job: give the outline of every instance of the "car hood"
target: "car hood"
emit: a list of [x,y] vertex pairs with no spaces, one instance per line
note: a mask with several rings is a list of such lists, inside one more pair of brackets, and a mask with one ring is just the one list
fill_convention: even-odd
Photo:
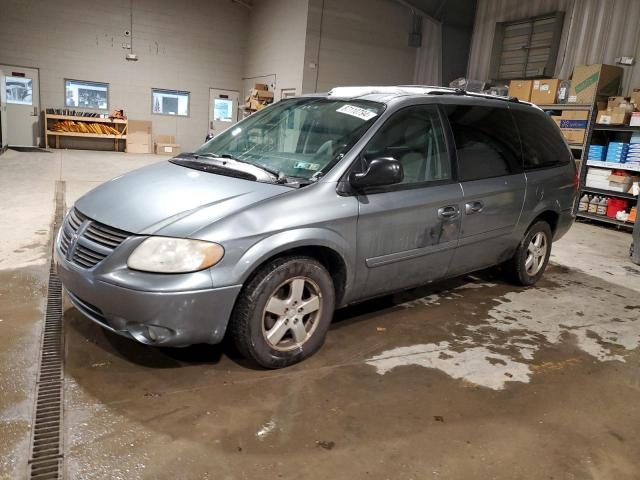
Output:
[[86,194],[76,202],[76,208],[90,218],[113,227],[136,234],[159,234],[171,236],[186,236],[222,218],[253,204],[291,190],[290,187],[258,182],[199,171],[167,162],[161,162],[117,177],[103,184]]

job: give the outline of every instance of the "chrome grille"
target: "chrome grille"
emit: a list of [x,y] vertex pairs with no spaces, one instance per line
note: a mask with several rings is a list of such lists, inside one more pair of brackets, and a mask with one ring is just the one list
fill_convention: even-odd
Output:
[[59,242],[59,248],[62,254],[73,263],[83,268],[89,269],[94,267],[105,258],[127,238],[131,235],[130,233],[105,225],[90,219],[73,207],[67,216],[63,224]]

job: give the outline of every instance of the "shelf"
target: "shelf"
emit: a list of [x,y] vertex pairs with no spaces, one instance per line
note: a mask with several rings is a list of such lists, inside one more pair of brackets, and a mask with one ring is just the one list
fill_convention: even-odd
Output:
[[593,160],[587,160],[587,166],[600,167],[602,168],[623,170],[640,172],[640,164],[619,163],[599,161]]
[[100,134],[91,133],[71,132],[59,132],[47,130],[47,135],[61,136],[80,137],[93,138],[116,139],[126,139],[127,135]]
[[93,123],[94,122],[101,123],[105,123],[126,124],[127,120],[93,117],[71,116],[64,115],[46,114],[47,119],[67,120],[87,122]]
[[593,129],[597,131],[608,131],[629,132],[640,132],[640,126],[617,125],[595,124]]
[[578,217],[587,219],[592,220],[599,221],[610,224],[628,228],[633,228],[635,223],[629,222],[623,222],[616,219],[605,216],[582,212],[577,212]]
[[570,148],[572,149],[576,149],[583,150],[584,148],[584,146],[583,145],[573,144],[569,144]]
[[544,110],[591,110],[594,106],[590,104],[542,104],[537,106]]
[[634,201],[639,197],[637,197],[630,193],[626,193],[611,191],[609,190],[590,187],[584,187],[580,190],[584,191],[597,194],[622,198]]

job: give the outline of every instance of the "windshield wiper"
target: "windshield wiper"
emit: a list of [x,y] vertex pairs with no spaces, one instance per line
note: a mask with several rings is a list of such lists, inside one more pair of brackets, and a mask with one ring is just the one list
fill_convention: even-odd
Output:
[[218,159],[228,159],[236,162],[245,164],[253,166],[262,170],[276,177],[277,183],[286,183],[286,178],[284,174],[280,171],[261,164],[255,163],[239,158],[227,153],[219,154],[206,152],[201,154],[199,153],[193,154],[196,158],[200,157]]

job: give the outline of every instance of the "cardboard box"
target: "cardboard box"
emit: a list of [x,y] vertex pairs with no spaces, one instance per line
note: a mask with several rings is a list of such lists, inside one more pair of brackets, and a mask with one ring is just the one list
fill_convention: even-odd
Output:
[[543,79],[539,80],[534,80],[532,86],[531,98],[530,101],[535,104],[552,104],[556,103],[556,98],[559,86],[561,80],[557,79]]
[[254,85],[254,89],[259,90],[268,91],[268,89],[269,89],[267,84],[257,83],[255,84]]
[[266,90],[259,90],[254,88],[250,90],[249,97],[261,100],[273,100],[274,96],[274,93],[270,91]]
[[623,69],[620,67],[602,64],[593,64],[591,65],[581,65],[574,68],[568,101],[569,103],[586,104],[591,104],[596,100],[596,96],[613,96],[618,95],[622,81]]
[[589,111],[576,111],[564,110],[561,116],[552,116],[553,120],[557,123],[568,143],[573,144],[581,144],[583,143],[589,117]]
[[616,107],[616,108],[599,111],[596,119],[596,123],[600,124],[615,125],[627,125],[629,121],[631,114],[628,110],[622,107]]
[[607,99],[607,109],[612,109],[617,107],[624,106],[630,104],[630,97],[618,96],[612,96]]
[[174,156],[180,154],[180,145],[176,144],[160,143],[155,143],[155,153],[161,155],[167,155]]
[[150,121],[129,120],[128,124],[127,143],[127,153],[152,153],[152,122]]
[[175,143],[175,136],[171,135],[157,135],[155,142],[155,153],[162,155],[169,155],[174,156],[180,154],[180,145]]
[[510,97],[514,97],[524,101],[531,101],[531,95],[533,82],[529,80],[511,80],[509,87],[508,94]]
[[631,103],[634,107],[635,111],[640,111],[640,89],[635,88],[637,89],[633,89],[633,91],[630,96],[630,101]]
[[640,126],[640,112],[633,112],[631,115],[629,125],[632,126]]

